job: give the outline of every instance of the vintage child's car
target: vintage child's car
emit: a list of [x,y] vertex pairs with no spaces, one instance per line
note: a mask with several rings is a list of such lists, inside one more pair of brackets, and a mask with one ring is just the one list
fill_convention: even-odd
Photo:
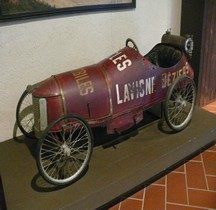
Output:
[[16,116],[18,126],[23,133],[29,137],[35,137],[38,139],[37,152],[37,164],[40,174],[50,183],[57,185],[63,185],[71,183],[80,178],[88,166],[91,156],[93,148],[93,142],[92,127],[105,127],[108,134],[119,133],[119,134],[140,122],[143,118],[143,112],[157,104],[164,103],[163,114],[165,120],[170,128],[175,131],[180,131],[188,125],[191,119],[194,107],[196,91],[193,79],[194,74],[192,68],[189,63],[189,58],[192,54],[193,44],[192,38],[172,35],[168,32],[163,35],[161,43],[157,44],[149,53],[144,56],[141,55],[136,45],[131,39],[127,39],[125,47],[112,55],[96,64],[51,76],[50,78],[26,88],[18,103]]

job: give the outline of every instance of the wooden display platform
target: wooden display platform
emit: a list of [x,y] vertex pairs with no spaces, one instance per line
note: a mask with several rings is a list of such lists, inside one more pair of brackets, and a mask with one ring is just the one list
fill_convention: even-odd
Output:
[[34,156],[35,140],[24,139],[24,143],[12,140],[6,141],[0,144],[0,169],[4,191],[7,208],[15,210],[36,210],[47,209],[45,210],[69,209],[80,210],[101,209],[106,208],[103,206],[118,197],[151,179],[162,172],[166,171],[170,167],[212,142],[216,139],[216,116],[196,107],[192,121],[188,128],[181,132],[173,134],[167,134],[160,131],[157,126],[157,121],[143,129],[136,135],[114,147],[109,147],[105,149],[101,146],[95,147],[93,153],[87,173],[77,182],[69,186],[62,188],[58,188],[49,184],[42,179],[38,173]]

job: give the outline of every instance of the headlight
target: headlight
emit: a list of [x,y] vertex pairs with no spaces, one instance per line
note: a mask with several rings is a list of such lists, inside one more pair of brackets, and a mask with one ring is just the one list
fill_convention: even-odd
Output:
[[40,138],[41,134],[42,131],[46,129],[48,123],[47,120],[47,103],[45,98],[41,98],[33,97],[33,101],[34,115],[34,122],[35,122],[34,126],[35,136],[38,138]]
[[39,100],[39,104],[40,120],[40,130],[42,131],[46,129],[47,125],[47,103],[45,98],[40,98]]

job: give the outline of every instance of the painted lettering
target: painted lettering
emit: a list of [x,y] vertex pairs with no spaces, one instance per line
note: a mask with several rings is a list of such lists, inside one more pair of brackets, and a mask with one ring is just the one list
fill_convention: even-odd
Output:
[[116,58],[112,60],[114,64],[117,64],[118,62],[123,60],[124,58],[124,60],[128,58],[127,57],[125,54],[123,54],[121,55]]
[[118,84],[116,84],[116,88],[117,100],[117,104],[121,104],[123,102],[121,98],[120,100],[119,88]]
[[113,63],[114,64],[115,64],[118,70],[121,71],[125,70],[126,68],[132,65],[132,61],[126,57],[128,56],[124,54],[122,54],[121,50],[120,52],[117,53],[113,55],[109,58]]
[[189,74],[189,67],[187,62],[186,62],[184,67],[176,71],[172,72],[166,72],[162,74],[162,88],[166,88],[169,87],[176,78],[182,75],[186,75]]
[[109,57],[109,60],[114,60],[116,56],[117,57],[119,57],[117,56],[123,53],[120,51],[116,53]]
[[92,93],[94,92],[94,88],[92,83],[89,78],[89,76],[86,70],[84,69],[81,70],[76,72],[72,72],[72,76],[73,75],[75,79],[81,96],[88,95],[86,94]]
[[131,66],[132,63],[131,60],[127,59],[128,60],[124,60],[121,64],[120,62],[117,66],[117,68],[119,71],[123,71],[125,69],[129,66]]
[[129,83],[127,83],[123,85],[116,84],[116,90],[117,104],[120,104],[132,101],[136,99],[142,98],[145,96],[150,95],[154,93],[154,81],[155,77],[151,77],[146,79],[142,79]]
[[137,90],[137,97],[139,92],[139,95],[141,98],[144,97],[145,93],[144,88],[144,79],[141,79],[139,82],[140,91]]
[[86,95],[90,93],[93,93],[94,89],[91,81],[86,81],[88,82],[81,83],[79,87],[80,91],[80,95],[82,96]]

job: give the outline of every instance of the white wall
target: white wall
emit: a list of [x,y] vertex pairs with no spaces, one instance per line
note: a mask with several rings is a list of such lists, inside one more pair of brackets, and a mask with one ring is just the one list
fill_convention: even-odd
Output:
[[130,37],[135,40],[142,54],[147,53],[160,39],[162,35],[167,29],[172,28],[173,34],[179,34],[180,28],[181,0],[137,0],[137,6],[135,10],[121,11],[114,11],[84,14],[30,21],[9,23],[0,25],[0,127],[0,142],[9,139],[13,137],[13,129],[15,121],[15,112],[17,103],[20,96],[28,84],[33,84],[51,75],[97,62],[113,53],[123,47],[124,47],[126,38]]

